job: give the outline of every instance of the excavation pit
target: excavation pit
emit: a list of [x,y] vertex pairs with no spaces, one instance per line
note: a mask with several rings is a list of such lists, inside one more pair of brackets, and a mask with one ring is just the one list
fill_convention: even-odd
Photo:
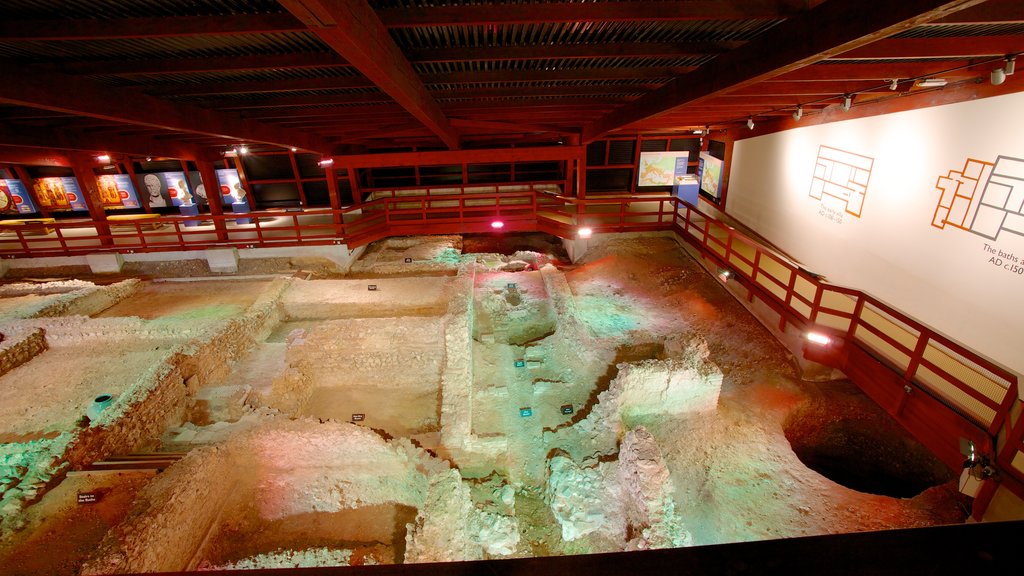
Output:
[[952,472],[878,407],[862,396],[850,394],[831,394],[825,399],[813,401],[795,410],[785,422],[785,434],[795,454],[808,467],[839,484],[860,492],[902,498],[912,498],[932,487],[941,485],[953,479]]

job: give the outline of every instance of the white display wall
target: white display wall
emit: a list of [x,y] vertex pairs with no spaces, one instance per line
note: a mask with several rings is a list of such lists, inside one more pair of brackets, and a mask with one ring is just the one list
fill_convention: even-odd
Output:
[[791,130],[735,142],[727,211],[831,283],[862,289],[936,330],[1019,373],[1024,373],[1024,92],[999,97]]

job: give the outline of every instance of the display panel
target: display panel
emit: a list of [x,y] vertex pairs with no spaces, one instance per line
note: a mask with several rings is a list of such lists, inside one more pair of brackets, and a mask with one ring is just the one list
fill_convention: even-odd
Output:
[[673,151],[669,152],[641,152],[637,175],[637,187],[672,186],[680,166],[682,166],[682,174],[685,174],[689,153],[685,151]]
[[236,202],[241,202],[245,200],[246,194],[241,185],[239,176],[237,170],[233,169],[217,169],[216,173],[220,186],[223,203],[226,205],[230,205]]
[[88,207],[82,196],[76,179],[72,177],[49,177],[36,179],[33,187],[40,204],[51,211],[87,211]]
[[151,207],[180,206],[184,204],[188,205],[193,203],[192,195],[189,189],[184,171],[169,172],[151,173],[138,176],[143,191]]
[[97,177],[97,183],[100,197],[104,208],[113,209],[129,209],[141,207],[136,191],[129,175],[125,174],[117,174],[113,175],[105,175]]
[[31,198],[22,182],[16,179],[0,179],[0,213],[7,214],[30,214],[36,212],[37,210]]
[[720,199],[721,180],[724,162],[719,159],[706,152],[701,152],[698,161],[698,178],[700,182],[700,189],[711,196],[716,199]]

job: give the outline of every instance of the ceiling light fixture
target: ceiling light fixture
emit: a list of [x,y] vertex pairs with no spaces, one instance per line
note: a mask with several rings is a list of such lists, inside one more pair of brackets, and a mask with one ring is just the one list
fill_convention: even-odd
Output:
[[899,80],[897,79],[892,79],[890,82],[889,89],[893,91],[897,90],[899,82]]
[[798,105],[797,109],[796,110],[792,115],[795,121],[800,121],[802,117],[803,113],[803,110],[802,105]]
[[333,165],[333,161],[334,162],[332,158],[324,158],[319,161],[319,166],[323,167],[327,167]]
[[947,80],[942,78],[926,78],[918,81],[917,85],[922,88],[932,88],[943,87],[947,85]]
[[290,150],[292,152],[296,152],[297,150],[297,148],[295,147],[291,147]]
[[852,95],[846,94],[848,95],[844,95],[842,105],[841,103],[841,108],[844,112],[848,112],[850,110],[852,103]]
[[1001,85],[1005,81],[1006,77],[1005,72],[1003,68],[995,68],[990,74],[990,80],[991,84],[996,86]]
[[146,161],[149,162],[151,162],[153,160],[152,157],[146,157]]
[[694,129],[696,130],[692,130],[692,134],[697,135],[703,135],[704,133],[704,131],[700,129]]
[[241,145],[237,150],[238,153],[243,155],[248,153],[249,151],[248,147],[244,145]]
[[748,128],[748,129],[753,130],[754,126],[754,122],[752,117],[748,117],[746,124]]
[[111,159],[111,157],[107,154],[103,154],[96,156],[96,160],[101,163],[109,163]]
[[500,229],[504,227],[504,223],[501,221],[492,221],[490,225],[494,229]]

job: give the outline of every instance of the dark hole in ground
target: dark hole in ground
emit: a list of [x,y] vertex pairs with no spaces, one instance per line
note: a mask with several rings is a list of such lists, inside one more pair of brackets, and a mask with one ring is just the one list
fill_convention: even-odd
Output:
[[468,234],[463,236],[462,252],[466,254],[471,253],[496,253],[508,256],[520,251],[526,251],[535,252],[546,255],[557,264],[571,262],[560,238],[552,235],[540,233],[502,233],[478,234]]
[[798,408],[785,420],[784,431],[794,452],[805,465],[837,483],[857,491],[900,498],[911,498],[932,487],[946,483],[953,478],[953,472],[925,448],[879,407],[857,390],[828,390],[823,395]]

